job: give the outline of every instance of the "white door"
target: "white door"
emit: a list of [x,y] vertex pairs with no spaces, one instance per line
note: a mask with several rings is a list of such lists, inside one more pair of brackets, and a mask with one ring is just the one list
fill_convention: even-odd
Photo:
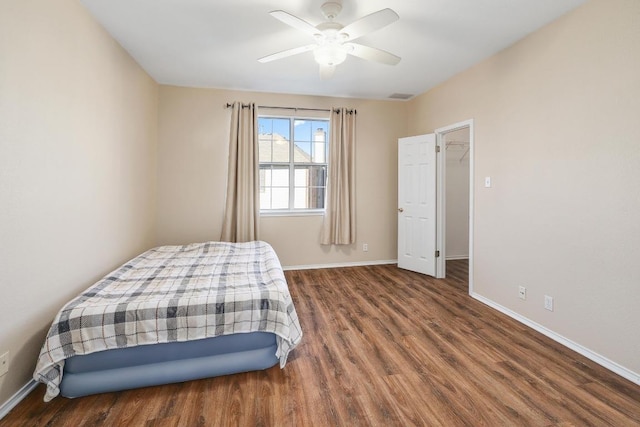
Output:
[[398,267],[432,276],[436,275],[436,138],[435,133],[399,139],[398,148]]

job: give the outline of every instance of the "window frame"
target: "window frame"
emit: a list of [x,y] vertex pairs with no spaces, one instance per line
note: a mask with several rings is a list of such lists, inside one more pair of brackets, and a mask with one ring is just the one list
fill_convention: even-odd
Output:
[[[262,169],[262,165],[287,167],[289,172],[289,182],[288,189],[289,195],[288,202],[289,208],[283,209],[264,209],[260,205],[260,216],[311,216],[324,215],[326,208],[326,202],[329,162],[330,124],[330,116],[317,117],[311,116],[303,116],[279,114],[262,114],[258,113],[258,124],[261,118],[270,119],[283,119],[289,121],[289,162],[265,162],[259,161],[259,169]],[[321,121],[327,123],[327,129],[325,142],[326,146],[326,163],[304,162],[295,162],[294,152],[296,139],[295,134],[295,120]],[[327,173],[324,184],[325,199],[323,208],[293,208],[295,199],[295,175],[296,167],[322,166],[325,165]],[[259,129],[257,134],[260,135]]]

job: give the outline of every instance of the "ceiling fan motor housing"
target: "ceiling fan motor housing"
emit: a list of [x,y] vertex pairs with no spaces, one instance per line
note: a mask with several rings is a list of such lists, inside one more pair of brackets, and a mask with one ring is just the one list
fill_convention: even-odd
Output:
[[315,27],[321,32],[325,39],[337,39],[339,34],[344,27],[341,23],[331,21],[325,22],[320,24]]

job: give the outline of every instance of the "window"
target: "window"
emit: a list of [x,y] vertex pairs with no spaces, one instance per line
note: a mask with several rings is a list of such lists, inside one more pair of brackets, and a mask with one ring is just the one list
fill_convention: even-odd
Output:
[[262,212],[310,212],[324,209],[327,174],[328,144],[327,138],[329,125],[329,120],[319,119],[305,119],[289,117],[258,117],[260,176],[260,208]]

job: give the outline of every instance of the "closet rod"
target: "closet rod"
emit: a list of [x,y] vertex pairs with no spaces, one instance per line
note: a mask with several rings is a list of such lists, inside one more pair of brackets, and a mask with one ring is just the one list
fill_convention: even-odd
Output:
[[448,148],[450,146],[460,146],[465,147],[469,146],[469,142],[461,141],[450,141],[446,142],[446,148]]

